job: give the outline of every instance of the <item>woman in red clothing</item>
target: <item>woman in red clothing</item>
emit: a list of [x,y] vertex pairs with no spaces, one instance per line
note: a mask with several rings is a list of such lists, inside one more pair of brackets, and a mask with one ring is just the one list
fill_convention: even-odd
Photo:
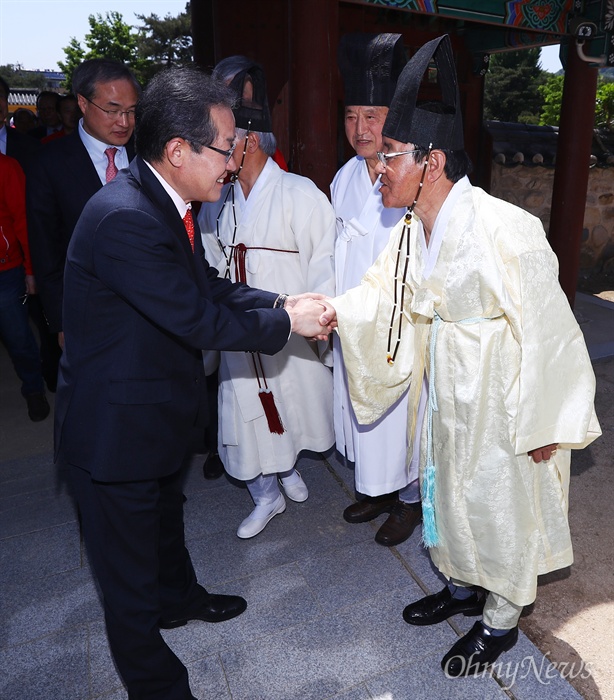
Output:
[[51,411],[45,395],[39,350],[28,320],[28,312],[25,303],[28,295],[36,292],[28,245],[25,204],[25,177],[18,161],[0,153],[0,336],[6,347],[16,372],[22,383],[21,391],[27,403],[29,416],[32,421],[44,420]]

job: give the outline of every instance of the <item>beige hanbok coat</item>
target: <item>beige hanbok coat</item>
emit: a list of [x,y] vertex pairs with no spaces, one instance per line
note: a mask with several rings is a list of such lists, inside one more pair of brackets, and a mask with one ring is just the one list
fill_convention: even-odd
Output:
[[[402,393],[412,375],[410,394],[410,433],[413,437],[423,376],[427,376],[429,396],[434,390],[438,410],[433,412],[432,432],[435,469],[435,520],[440,543],[430,551],[434,563],[444,575],[498,593],[519,606],[535,600],[537,576],[572,564],[572,548],[567,516],[571,448],[583,448],[601,433],[593,408],[595,380],[584,339],[558,281],[558,265],[539,219],[472,186],[465,178],[453,188],[454,198],[436,256],[425,276],[427,251],[420,222],[415,217],[411,227],[410,267],[406,282],[403,338],[394,366],[386,362],[388,328],[392,302],[392,278],[403,222],[399,223],[388,245],[357,288],[334,300],[354,408],[359,420],[368,423],[376,419]],[[561,445],[548,463],[535,464],[526,452],[553,443]],[[416,433],[421,441],[421,481],[425,474],[427,420]],[[439,326],[435,346],[431,344],[431,328],[437,315]]]

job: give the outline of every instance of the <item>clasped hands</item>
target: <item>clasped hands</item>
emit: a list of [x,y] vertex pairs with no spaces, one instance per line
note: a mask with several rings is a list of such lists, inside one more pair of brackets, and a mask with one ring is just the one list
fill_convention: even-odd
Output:
[[326,340],[328,336],[337,325],[335,308],[330,304],[329,298],[322,294],[308,292],[298,295],[289,296],[284,306],[290,317],[292,332],[312,340]]

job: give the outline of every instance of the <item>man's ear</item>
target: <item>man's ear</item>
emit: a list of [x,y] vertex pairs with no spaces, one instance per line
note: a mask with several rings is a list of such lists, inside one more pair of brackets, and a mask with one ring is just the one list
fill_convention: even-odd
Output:
[[87,101],[85,97],[81,94],[77,94],[77,100],[79,108],[82,114],[85,112],[85,109],[87,105]]
[[258,149],[260,144],[260,139],[258,135],[253,132],[248,133],[248,143],[247,152],[251,154],[251,153],[255,153]]
[[190,148],[189,144],[183,139],[179,137],[175,137],[166,143],[164,153],[167,160],[172,167],[181,167],[184,163]]
[[437,180],[445,174],[444,171],[446,160],[446,156],[442,150],[434,149],[430,152],[429,157],[427,171],[427,177],[433,182]]

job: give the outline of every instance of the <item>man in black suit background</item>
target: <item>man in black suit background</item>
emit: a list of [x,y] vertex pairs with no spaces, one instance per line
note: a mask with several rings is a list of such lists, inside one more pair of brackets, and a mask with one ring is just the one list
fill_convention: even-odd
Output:
[[[126,167],[134,155],[132,136],[134,128],[134,112],[140,88],[132,72],[122,63],[105,59],[93,59],[84,62],[74,71],[72,85],[83,116],[76,131],[63,138],[45,145],[27,169],[27,210],[30,248],[35,275],[50,331],[59,334],[58,341],[63,346],[62,321],[63,276],[67,247],[80,214],[89,198],[106,184],[119,169]],[[108,149],[116,149],[112,154],[114,168],[109,169]]]
[[37,113],[40,125],[32,129],[28,132],[30,136],[40,140],[60,130],[62,125],[57,108],[60,95],[55,92],[46,90],[39,93],[36,101]]
[[198,225],[191,217],[191,201],[213,201],[219,198],[225,175],[238,167],[234,159],[235,127],[231,107],[233,97],[226,86],[194,69],[171,69],[154,77],[137,105],[136,158],[116,179],[92,197],[85,207],[69,246],[65,274],[64,317],[65,349],[61,360],[56,407],[56,452],[60,462],[67,465],[82,516],[84,539],[103,595],[108,637],[115,662],[132,698],[143,700],[193,700],[185,667],[163,641],[158,628],[178,627],[194,619],[210,622],[226,621],[244,612],[247,603],[239,596],[212,595],[199,585],[184,541],[182,475],[193,427],[206,419],[206,388],[201,349],[275,353],[287,343],[291,331],[313,338],[331,330],[318,324],[324,302],[261,291],[222,278],[205,260]]

